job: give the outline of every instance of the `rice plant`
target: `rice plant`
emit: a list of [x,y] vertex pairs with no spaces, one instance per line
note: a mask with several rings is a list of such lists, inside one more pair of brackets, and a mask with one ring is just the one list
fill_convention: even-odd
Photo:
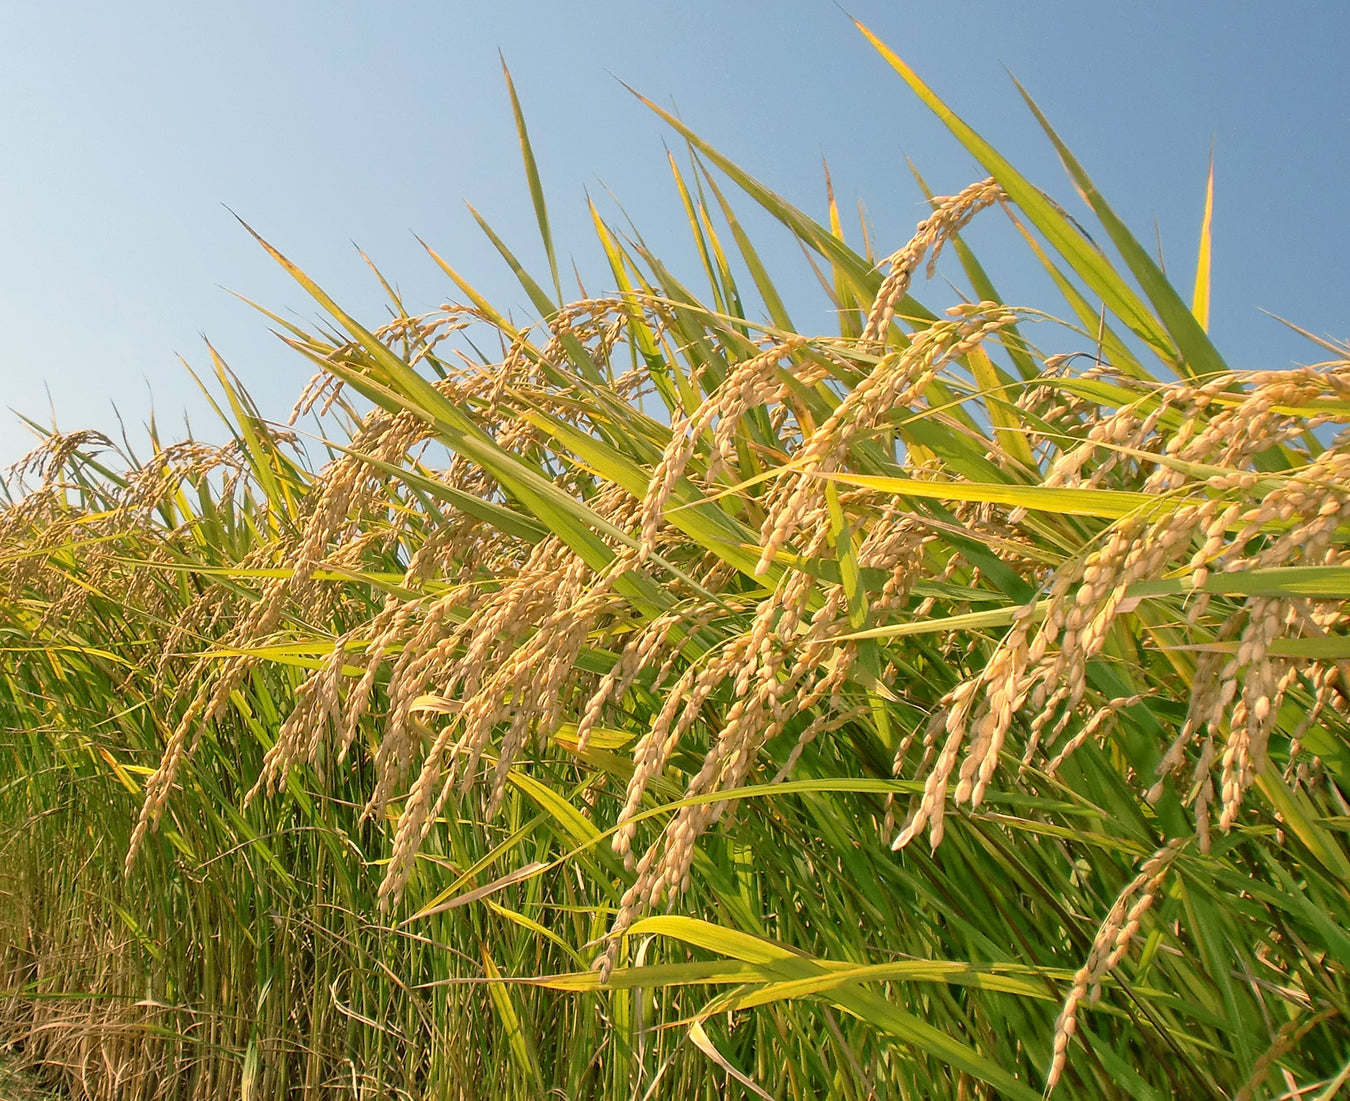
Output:
[[[591,207],[608,264],[606,297],[566,298],[520,102],[507,79],[549,271],[535,278],[484,222],[540,320],[519,326],[432,249],[456,299],[430,314],[363,325],[267,241],[263,243],[327,315],[314,331],[268,315],[317,373],[289,428],[269,423],[213,352],[212,383],[231,444],[160,443],[143,459],[90,432],[49,436],[0,515],[7,588],[0,603],[2,1035],[32,1063],[89,1097],[1035,1098],[1332,1096],[1349,1075],[1346,618],[1350,453],[1335,427],[1350,417],[1350,349],[1322,340],[1316,367],[1248,374],[1230,372],[1206,333],[1208,230],[1194,293],[1183,299],[1114,213],[1028,97],[1116,260],[873,37],[880,54],[969,150],[985,175],[933,209],[897,252],[849,241],[831,194],[820,222],[771,192],[654,104],[686,146],[670,168],[702,265],[697,288]],[[838,332],[800,332],[728,199],[733,189],[777,219],[809,256]],[[1007,304],[960,234],[973,218],[1010,218],[1064,299],[1047,310]],[[945,249],[957,256],[969,286],[925,307],[912,292]]]

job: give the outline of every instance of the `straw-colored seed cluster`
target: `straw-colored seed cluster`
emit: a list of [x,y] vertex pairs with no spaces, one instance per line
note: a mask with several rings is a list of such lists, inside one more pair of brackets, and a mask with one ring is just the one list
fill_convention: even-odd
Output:
[[1076,973],[1069,993],[1056,1022],[1052,1048],[1052,1060],[1046,1080],[1047,1093],[1057,1085],[1066,1065],[1068,1047],[1077,1029],[1078,1012],[1082,1001],[1095,1002],[1100,997],[1102,980],[1125,956],[1145,914],[1153,905],[1170,866],[1184,847],[1185,841],[1174,840],[1156,852],[1145,861],[1138,874],[1120,893],[1097,934],[1086,962]]
[[[1015,720],[1027,723],[1023,762],[1033,761],[1043,740],[1059,738],[1077,719],[1078,709],[1089,696],[1088,665],[1104,648],[1114,623],[1140,603],[1131,590],[1146,582],[1182,575],[1194,590],[1187,616],[1197,624],[1210,606],[1210,577],[1289,565],[1338,565],[1345,561],[1344,547],[1334,537],[1350,500],[1350,463],[1341,451],[1325,451],[1305,467],[1275,475],[1240,469],[1264,448],[1308,428],[1287,411],[1350,391],[1350,368],[1340,363],[1332,369],[1218,378],[1201,389],[1183,385],[1153,388],[1144,402],[1092,423],[1082,443],[1063,452],[1045,477],[1046,485],[1097,489],[1103,478],[1100,466],[1084,472],[1089,456],[1104,452],[1108,466],[1141,452],[1158,457],[1141,486],[1160,503],[1114,524],[1085,558],[1065,563],[1045,582],[1044,597],[1024,606],[983,671],[953,687],[925,740],[925,792],[893,842],[901,848],[926,827],[933,846],[941,841],[949,780],[956,773],[955,802],[979,806]],[[1182,770],[1190,743],[1202,739],[1190,786],[1201,842],[1208,844],[1213,765],[1220,764],[1220,828],[1231,828],[1256,774],[1264,767],[1268,739],[1285,694],[1316,667],[1271,656],[1271,644],[1280,637],[1322,638],[1344,619],[1340,602],[1254,595],[1241,601],[1215,631],[1216,651],[1198,657],[1188,718],[1158,767],[1162,777]],[[1113,712],[1137,700],[1110,700],[1049,761],[1050,772]],[[1222,407],[1199,433],[1194,427],[1212,403]],[[1179,432],[1162,429],[1166,417],[1183,417]],[[1186,470],[1203,465],[1218,472],[1197,478]],[[1257,489],[1263,491],[1256,505],[1242,503]],[[1321,705],[1331,699],[1324,685],[1317,693]]]

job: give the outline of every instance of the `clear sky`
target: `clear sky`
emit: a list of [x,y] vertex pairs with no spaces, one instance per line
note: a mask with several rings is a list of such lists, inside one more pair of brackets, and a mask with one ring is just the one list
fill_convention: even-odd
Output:
[[[232,219],[232,208],[366,321],[383,320],[382,294],[352,245],[363,248],[418,309],[434,306],[451,290],[412,236],[419,234],[501,305],[524,302],[464,208],[468,199],[539,272],[543,267],[497,54],[504,53],[524,104],[562,257],[574,259],[591,293],[605,291],[607,271],[592,242],[583,199],[612,191],[652,245],[692,278],[695,272],[663,153],[664,126],[621,86],[619,78],[666,105],[743,166],[819,218],[824,215],[821,157],[828,159],[842,206],[864,201],[884,253],[901,245],[925,210],[904,161],[910,156],[939,194],[957,190],[980,173],[830,0],[572,0],[260,2],[6,0],[0,10],[0,327],[0,465],[14,461],[34,440],[11,409],[64,428],[116,429],[115,405],[132,431],[154,410],[163,436],[179,437],[185,409],[200,435],[220,434],[178,357],[209,371],[203,333],[221,352],[270,417],[283,418],[310,371],[228,287],[278,312],[312,319],[318,311]],[[1317,361],[1318,350],[1261,313],[1262,308],[1339,339],[1350,339],[1350,64],[1350,2],[1255,1],[853,0],[847,5],[1024,172],[1073,209],[1078,200],[1007,76],[1021,79],[1136,234],[1151,243],[1156,219],[1169,272],[1189,287],[1211,139],[1216,158],[1213,334],[1235,368]],[[795,248],[751,217],[769,260],[802,290],[789,302],[802,328],[831,328]],[[1009,299],[1023,263],[991,228],[984,258]]]

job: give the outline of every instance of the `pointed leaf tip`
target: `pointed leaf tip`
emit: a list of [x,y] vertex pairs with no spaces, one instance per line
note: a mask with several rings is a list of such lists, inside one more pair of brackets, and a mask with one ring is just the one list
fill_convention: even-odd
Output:
[[1214,151],[1211,143],[1204,209],[1198,251],[1194,289],[1192,297],[1192,312],[1202,328],[1208,331],[1209,325],[1211,282],[1212,223],[1214,191]]

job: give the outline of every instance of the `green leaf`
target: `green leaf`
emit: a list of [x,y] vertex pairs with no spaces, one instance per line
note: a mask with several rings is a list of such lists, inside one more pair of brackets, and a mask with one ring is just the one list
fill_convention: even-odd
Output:
[[907,65],[863,24],[855,20],[857,27],[884,58],[1005,191],[1071,267],[1123,322],[1167,362],[1180,371],[1182,364],[1171,337],[1104,256],[1045,194],[1030,184],[1010,163],[956,114]]
[[1116,519],[1153,513],[1171,507],[1154,496],[1139,492],[1104,489],[1086,489],[962,481],[943,482],[908,478],[829,472],[814,472],[816,476],[832,481],[904,496],[950,501],[981,502],[1064,514]]
[[1145,248],[1138,242],[1104,199],[1022,86],[1017,84],[1019,91],[1051,140],[1083,197],[1106,228],[1109,235],[1161,318],[1181,355],[1173,364],[1184,377],[1203,378],[1227,372],[1228,367],[1209,339],[1202,325],[1181,298]]
[[529,189],[540,233],[546,252],[555,292],[554,309],[561,305],[563,297],[545,199],[536,161],[532,150],[520,102],[510,73],[503,56],[499,54],[511,103]]
[[[837,987],[826,992],[827,1000],[876,1028],[921,1049],[941,1063],[963,1070],[999,1089],[1004,1096],[1022,1101],[1038,1101],[1040,1094],[1015,1078],[996,1062],[874,993]],[[692,918],[670,916],[649,918],[634,925],[629,934],[637,936],[652,933],[669,936],[695,946],[754,963],[771,963],[794,980],[823,978],[821,962],[763,939]]]
[[501,973],[489,954],[485,944],[481,949],[484,972],[490,981],[488,985],[488,994],[506,1035],[511,1056],[521,1074],[532,1084],[534,1097],[544,1097],[546,1092],[543,1075],[540,1068],[535,1044],[524,1028],[514,1004],[509,986],[502,982]]

